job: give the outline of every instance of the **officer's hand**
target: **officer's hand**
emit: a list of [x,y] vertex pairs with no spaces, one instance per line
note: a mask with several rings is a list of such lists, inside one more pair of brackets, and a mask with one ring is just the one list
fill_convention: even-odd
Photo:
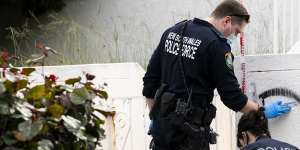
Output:
[[152,134],[156,132],[156,121],[155,120],[151,120],[148,133],[150,135],[154,135]]
[[282,101],[276,101],[272,103],[266,106],[265,105],[265,110],[264,112],[266,116],[268,119],[273,118],[280,116],[284,114],[286,114],[291,111],[291,107],[290,106],[286,104],[282,104]]
[[154,99],[148,98],[146,98],[146,103],[150,111],[151,111],[151,110],[153,107],[155,102]]

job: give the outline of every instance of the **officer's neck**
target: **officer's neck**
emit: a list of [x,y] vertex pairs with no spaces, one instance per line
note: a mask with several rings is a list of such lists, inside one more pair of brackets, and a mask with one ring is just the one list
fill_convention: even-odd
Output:
[[249,142],[249,144],[254,143],[255,143],[258,137],[257,137],[251,133],[248,132]]
[[223,26],[222,19],[217,19],[213,17],[209,17],[205,19],[206,21],[213,25],[213,27],[217,29],[219,32],[223,33]]

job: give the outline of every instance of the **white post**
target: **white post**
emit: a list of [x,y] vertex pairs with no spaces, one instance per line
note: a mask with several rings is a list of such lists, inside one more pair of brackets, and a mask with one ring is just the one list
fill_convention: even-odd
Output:
[[290,37],[289,48],[291,48],[295,43],[294,34],[295,36],[295,28],[294,30],[295,25],[293,24],[295,24],[294,20],[296,19],[295,16],[296,11],[295,10],[295,0],[291,0],[290,5],[290,11],[291,15],[290,22],[290,30],[291,28],[290,33]]
[[[300,4],[300,2],[297,0],[296,0],[297,6],[296,6],[298,11],[297,14],[298,17],[296,19],[298,20],[298,24],[296,25],[300,26],[300,14],[299,16],[300,12],[300,8],[299,10]],[[297,41],[299,41],[300,39],[300,29],[298,28],[297,27],[298,32],[297,33]]]
[[273,7],[273,25],[274,23],[273,28],[273,53],[276,54],[278,53],[279,46],[277,45],[279,44],[278,37],[278,0],[274,0]]
[[[285,53],[286,52],[287,44],[288,46],[287,41],[287,34],[289,34],[289,30],[287,30],[287,25],[286,25],[289,18],[287,15],[288,14],[288,10],[287,8],[288,4],[287,3],[291,1],[280,1],[282,5],[281,4],[282,8],[282,13],[281,13],[283,18],[281,19],[283,20],[282,23],[282,31],[280,32],[282,36],[282,41],[279,43],[282,43],[282,53]],[[278,17],[277,18],[279,21]],[[279,11],[278,9],[277,11]]]

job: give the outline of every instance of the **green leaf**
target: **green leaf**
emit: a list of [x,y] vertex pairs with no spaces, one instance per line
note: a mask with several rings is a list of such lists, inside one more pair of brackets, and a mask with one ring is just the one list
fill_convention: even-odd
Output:
[[111,116],[115,115],[116,112],[115,111],[104,108],[105,109],[101,108],[98,108],[100,107],[96,108],[94,106],[94,111],[99,112],[101,114],[105,116]]
[[56,118],[60,118],[61,116],[64,112],[64,107],[62,105],[58,104],[52,104],[48,109],[48,110],[52,116],[52,117]]
[[63,122],[65,127],[66,127],[68,131],[77,137],[82,140],[87,140],[95,142],[96,140],[96,138],[92,136],[86,134],[85,131],[85,127],[83,126],[82,125],[80,121],[70,116],[64,116],[64,115],[61,117],[64,122]]
[[26,96],[27,99],[32,100],[38,100],[42,99],[45,95],[45,86],[43,85],[38,85],[29,90],[28,94]]
[[13,113],[12,109],[14,108],[10,108],[9,104],[3,101],[0,101],[0,115],[8,115]]
[[1,56],[0,59],[0,66],[2,66],[5,62]]
[[87,141],[94,142],[98,141],[97,140],[94,136],[87,134],[85,134],[85,135],[87,139]]
[[82,142],[80,141],[73,143],[73,146],[74,150],[81,150],[81,148]]
[[23,68],[21,72],[21,74],[26,75],[24,76],[28,76],[37,69],[33,68]]
[[91,95],[85,87],[81,87],[83,88],[74,89],[70,96],[71,98],[71,102],[76,105],[79,105],[84,104],[86,100],[91,100],[92,95],[91,97]]
[[19,134],[21,134],[17,137],[23,137],[21,138],[17,138],[18,140],[23,141],[30,140],[31,131],[32,125],[32,121],[30,120],[26,121],[25,121],[19,124],[18,127],[18,131],[20,131]]
[[92,136],[95,137],[100,137],[97,126],[94,125],[94,127],[92,124],[88,124],[84,127],[86,127],[86,132],[87,134]]
[[98,118],[94,120],[95,125],[96,125],[99,129],[101,125],[105,123],[105,121],[101,119]]
[[49,132],[49,128],[50,128],[48,124],[49,123],[44,123],[43,127],[40,133],[44,135],[48,134],[49,133],[51,133],[51,131]]
[[2,137],[2,139],[6,145],[12,145],[16,143],[17,143],[17,141],[14,137],[14,134],[12,132],[8,131],[6,131]]
[[96,95],[100,97],[101,98],[108,99],[108,95],[106,91],[99,90],[95,90]]
[[14,74],[17,74],[19,72],[17,71],[21,71],[17,68],[12,68],[8,70]]
[[45,96],[46,101],[47,100],[50,100],[54,99],[54,95],[55,96],[53,92],[48,92]]
[[81,77],[79,77],[75,78],[67,79],[65,82],[65,84],[71,85],[75,85],[74,84],[81,81]]
[[6,88],[2,82],[0,82],[0,95],[4,93],[6,90]]
[[81,126],[81,122],[78,120],[70,116],[64,116],[64,115],[61,117],[64,122],[65,127],[70,131],[72,132],[79,129]]
[[70,116],[64,116],[64,115],[61,117],[64,122],[63,123],[67,130],[74,135],[83,140],[84,140],[88,139],[84,136],[84,134],[82,130],[85,128],[81,126],[81,122],[78,120]]
[[17,82],[13,82],[9,80],[5,80],[3,83],[8,92],[13,93],[17,92],[19,90],[27,87],[28,81],[29,80],[22,79],[20,80],[15,81]]
[[28,83],[28,80],[27,80],[21,79],[23,80],[19,80],[15,82],[16,86],[16,89],[15,90],[17,91],[21,89],[26,88]]
[[54,145],[53,144],[50,140],[44,139],[38,142],[38,150],[50,150],[54,149]]
[[14,93],[14,87],[13,82],[9,80],[5,80],[3,83],[8,92],[13,93]]
[[26,141],[26,137],[23,133],[18,131],[14,131],[14,136],[17,141],[24,142]]
[[32,113],[30,109],[24,105],[26,104],[24,103],[16,103],[16,108],[20,113],[20,115],[21,113],[23,118],[28,118],[32,117]]
[[54,83],[54,82],[47,77],[46,76],[44,80],[45,82],[44,81],[46,89],[51,89],[51,88]]
[[39,134],[39,133],[43,128],[43,121],[42,120],[39,120],[35,121],[32,125],[31,132],[30,136],[31,134],[31,138],[32,138]]
[[93,90],[95,89],[91,86],[94,85],[92,82],[87,82],[84,84],[85,88],[87,88],[89,90]]
[[24,136],[25,139],[24,140],[26,141],[30,140],[36,136],[41,131],[43,127],[43,122],[42,120],[38,120],[34,122],[30,121],[32,120],[28,120],[23,122],[18,125],[18,130],[21,135]]

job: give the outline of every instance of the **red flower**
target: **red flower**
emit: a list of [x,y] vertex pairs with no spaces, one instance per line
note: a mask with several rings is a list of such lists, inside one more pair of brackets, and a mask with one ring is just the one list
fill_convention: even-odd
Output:
[[8,63],[9,59],[10,59],[9,54],[7,49],[3,48],[3,49],[0,53],[0,64],[1,66],[0,67],[3,68],[7,68],[8,67]]
[[8,50],[4,48],[2,52],[1,51],[1,56],[3,60],[7,62],[9,59],[9,55]]
[[49,78],[52,82],[56,82],[58,78],[58,77],[52,74],[49,76]]
[[93,80],[95,77],[96,76],[88,73],[86,75],[86,79],[89,80]]

